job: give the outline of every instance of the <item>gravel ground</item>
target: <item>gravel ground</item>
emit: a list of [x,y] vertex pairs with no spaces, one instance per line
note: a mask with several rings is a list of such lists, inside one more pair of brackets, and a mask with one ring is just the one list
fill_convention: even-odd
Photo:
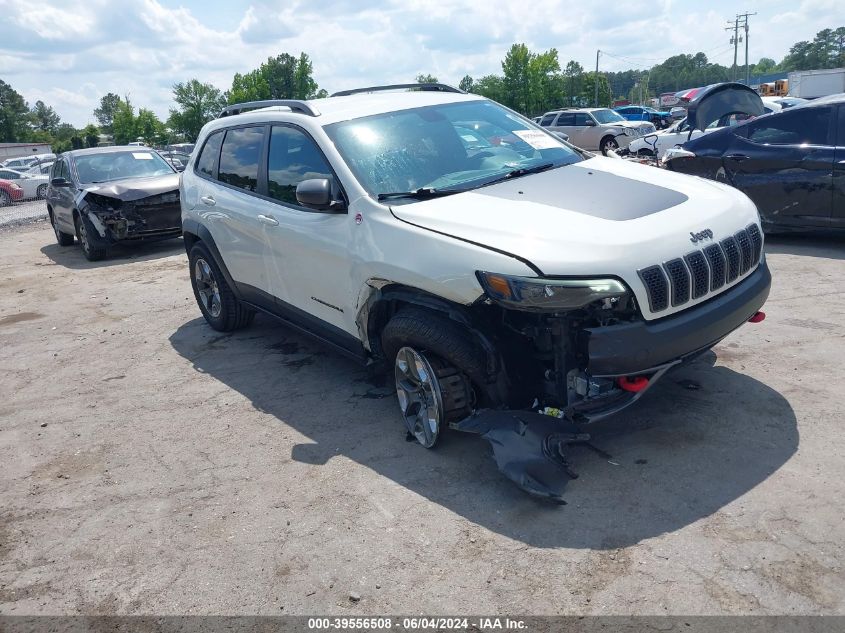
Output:
[[766,249],[775,280],[764,323],[745,326],[696,362],[667,375],[642,401],[614,420],[593,427],[594,442],[610,459],[581,448],[571,456],[580,477],[569,484],[566,507],[550,506],[527,497],[498,472],[484,440],[452,434],[433,452],[404,441],[396,403],[357,366],[265,317],[258,317],[252,328],[229,336],[214,332],[200,318],[190,288],[180,240],[118,250],[107,262],[88,263],[77,248],[58,247],[46,222],[0,233],[0,614],[358,614],[422,613],[581,614],[845,614],[845,529],[841,505],[845,490],[841,393],[845,328],[845,240],[798,237],[770,239]]

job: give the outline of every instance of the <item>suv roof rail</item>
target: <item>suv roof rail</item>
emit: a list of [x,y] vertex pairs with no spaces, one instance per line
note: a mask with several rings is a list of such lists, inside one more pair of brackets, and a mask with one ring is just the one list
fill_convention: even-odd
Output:
[[265,100],[248,102],[230,105],[223,109],[219,116],[224,117],[239,114],[245,111],[275,106],[284,107],[288,107],[291,111],[316,117],[321,115],[319,111],[306,101],[300,100],[285,99],[283,100]]
[[405,84],[399,84],[376,86],[339,91],[332,94],[331,97],[349,96],[355,94],[402,89],[416,89],[420,91],[435,91],[465,94],[467,93],[464,91],[449,85],[440,83],[409,83]]

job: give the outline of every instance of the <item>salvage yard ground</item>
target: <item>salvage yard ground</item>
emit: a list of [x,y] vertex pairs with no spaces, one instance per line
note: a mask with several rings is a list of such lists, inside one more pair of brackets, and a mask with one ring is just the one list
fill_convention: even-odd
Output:
[[59,248],[46,222],[0,233],[0,614],[330,613],[675,614],[845,614],[845,528],[841,503],[845,495],[843,388],[845,381],[845,240],[813,237],[771,237],[766,248],[774,280],[765,323],[746,326],[694,363],[675,372],[618,419],[593,427],[594,441],[610,458],[580,447],[571,454],[580,478],[569,483],[562,508],[530,499],[498,472],[487,443],[474,436],[449,435],[434,452],[405,441],[395,398],[354,364],[261,315],[251,329],[228,336],[211,330],[200,317],[191,290],[181,240],[118,250],[107,262],[88,263],[77,248]]

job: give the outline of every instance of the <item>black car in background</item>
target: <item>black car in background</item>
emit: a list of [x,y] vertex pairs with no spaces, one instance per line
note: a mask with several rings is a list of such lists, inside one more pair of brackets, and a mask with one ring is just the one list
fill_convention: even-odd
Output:
[[664,163],[671,170],[725,182],[741,190],[753,200],[760,213],[765,231],[845,229],[845,94],[838,94],[795,106],[783,111],[759,117],[742,124],[709,133],[688,141],[682,147],[668,151]]
[[115,242],[173,238],[181,236],[181,212],[179,200],[179,175],[170,164],[156,152],[144,147],[118,146],[68,151],[59,156],[53,165],[46,197],[48,212],[58,243],[63,246],[72,245],[77,237],[87,259],[94,261],[106,257]]

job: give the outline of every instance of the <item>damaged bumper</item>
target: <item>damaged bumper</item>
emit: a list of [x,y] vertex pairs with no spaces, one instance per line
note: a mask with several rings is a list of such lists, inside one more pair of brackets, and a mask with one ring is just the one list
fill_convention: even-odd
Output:
[[181,212],[178,187],[178,176],[158,179],[149,179],[143,183],[133,181],[131,185],[119,182],[103,186],[93,186],[80,191],[76,204],[78,211],[86,215],[101,237],[109,242],[133,240],[162,239],[181,236]]
[[768,296],[771,283],[771,276],[765,259],[751,275],[735,287],[692,309],[654,322],[635,322],[585,330],[588,362],[587,371],[594,376],[613,376],[630,375],[652,371],[657,366],[682,361],[712,346],[746,322],[761,308]]

